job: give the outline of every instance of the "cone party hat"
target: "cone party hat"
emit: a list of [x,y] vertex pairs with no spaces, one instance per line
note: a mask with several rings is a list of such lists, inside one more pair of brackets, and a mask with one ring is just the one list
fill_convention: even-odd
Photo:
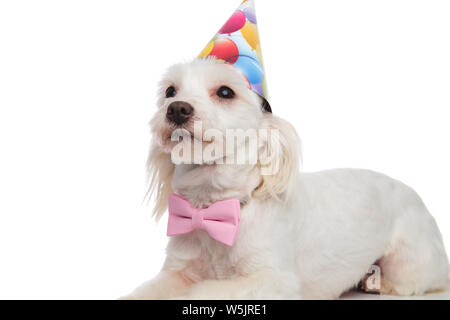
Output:
[[200,58],[213,57],[219,60],[234,66],[240,70],[249,82],[251,89],[265,99],[268,99],[265,75],[255,12],[254,4],[253,0],[244,1],[204,49],[198,57]]

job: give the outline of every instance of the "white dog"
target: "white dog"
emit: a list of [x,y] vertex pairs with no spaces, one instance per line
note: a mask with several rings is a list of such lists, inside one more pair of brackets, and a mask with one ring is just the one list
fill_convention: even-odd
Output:
[[[149,167],[157,202],[155,212],[158,218],[166,211],[169,194],[176,193],[198,208],[205,208],[218,201],[237,198],[241,204],[241,226],[235,244],[231,247],[217,241],[201,230],[171,238],[167,250],[167,258],[160,274],[134,291],[127,299],[334,299],[355,286],[364,278],[370,266],[375,264],[381,268],[381,294],[419,295],[429,291],[442,289],[447,284],[449,267],[442,239],[436,223],[419,197],[412,189],[400,182],[371,171],[345,169],[314,173],[299,173],[299,141],[292,126],[263,109],[261,104],[267,104],[257,94],[248,89],[248,84],[234,67],[211,60],[195,60],[190,63],[176,65],[169,69],[161,84],[159,110],[151,122],[154,141],[149,157]],[[221,164],[217,161],[207,163],[174,165],[171,160],[171,152],[176,144],[171,138],[172,130],[182,128],[193,134],[193,139],[207,145],[215,142],[202,136],[206,130],[213,128],[223,132],[227,129],[279,129],[281,151],[278,159],[279,167],[274,175],[262,175],[262,163],[244,164]],[[202,121],[203,130],[200,134],[193,132],[194,121]]]

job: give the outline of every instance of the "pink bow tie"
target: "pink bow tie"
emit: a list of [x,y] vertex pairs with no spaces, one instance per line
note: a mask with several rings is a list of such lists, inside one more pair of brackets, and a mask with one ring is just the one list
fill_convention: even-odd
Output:
[[216,202],[206,209],[199,209],[194,207],[180,196],[175,194],[169,195],[169,215],[167,235],[172,236],[189,233],[197,229],[201,229],[206,230],[211,237],[218,241],[230,246],[234,244],[240,225],[240,204],[239,200],[233,199]]

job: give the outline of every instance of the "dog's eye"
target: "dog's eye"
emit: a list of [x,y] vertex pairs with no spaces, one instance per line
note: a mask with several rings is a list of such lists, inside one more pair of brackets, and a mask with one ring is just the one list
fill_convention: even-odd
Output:
[[230,87],[223,86],[219,88],[217,92],[217,96],[218,96],[221,98],[227,99],[231,99],[234,98],[235,94],[232,89],[228,88]]
[[172,98],[176,96],[176,91],[175,87],[171,86],[166,89],[166,98]]

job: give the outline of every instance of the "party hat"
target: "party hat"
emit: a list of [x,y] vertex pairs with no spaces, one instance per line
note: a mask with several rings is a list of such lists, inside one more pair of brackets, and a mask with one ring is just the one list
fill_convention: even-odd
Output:
[[258,94],[266,100],[268,98],[265,75],[255,12],[254,3],[252,0],[244,0],[244,1],[204,49],[199,56],[199,58],[214,57],[219,60],[234,66],[238,68],[247,79],[252,90]]

